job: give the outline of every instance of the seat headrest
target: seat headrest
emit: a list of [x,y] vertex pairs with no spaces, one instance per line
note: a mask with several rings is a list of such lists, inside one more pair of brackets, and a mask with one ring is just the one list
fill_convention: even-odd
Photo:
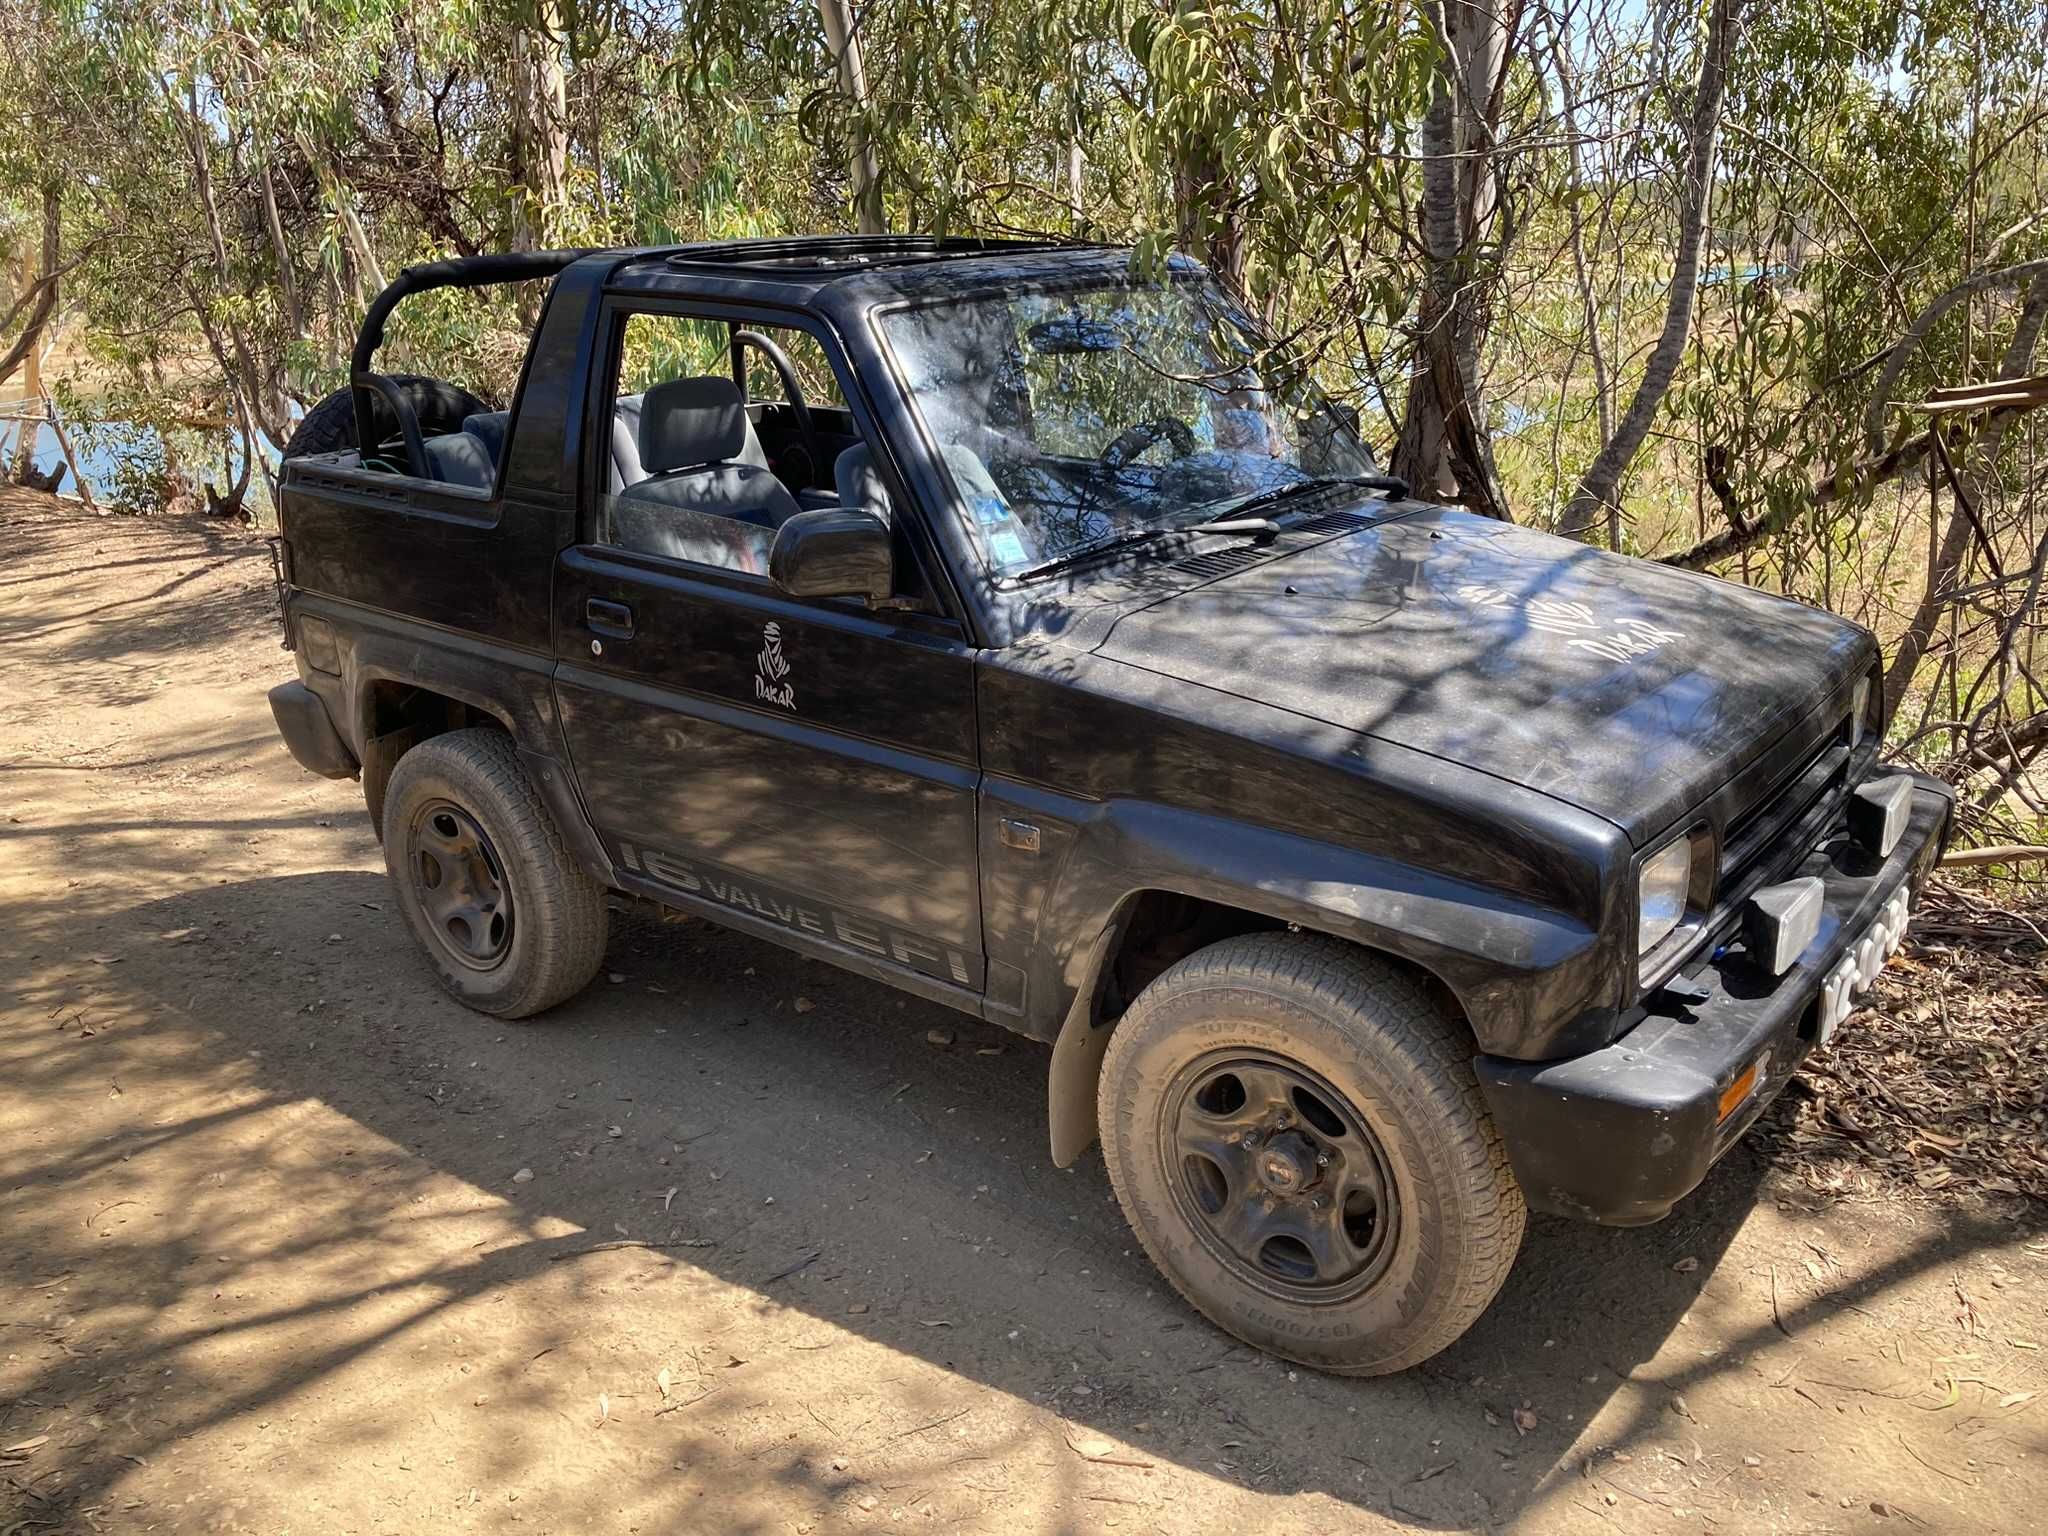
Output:
[[489,453],[494,463],[502,459],[509,426],[509,411],[498,411],[472,414],[464,418],[461,428],[464,432],[479,439]]
[[676,470],[738,459],[746,449],[748,420],[740,390],[731,379],[718,376],[700,376],[671,380],[646,390],[637,433],[642,471],[651,476]]

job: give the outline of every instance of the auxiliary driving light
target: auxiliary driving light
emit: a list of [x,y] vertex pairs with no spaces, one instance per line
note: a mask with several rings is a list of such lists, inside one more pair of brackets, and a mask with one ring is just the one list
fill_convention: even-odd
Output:
[[1744,937],[1750,956],[1774,976],[1783,975],[1812,942],[1818,932],[1825,898],[1825,884],[1819,877],[1804,877],[1761,889],[1750,897],[1744,908]]
[[1853,838],[1860,848],[1881,858],[1888,857],[1897,846],[1906,829],[1911,807],[1912,780],[1903,774],[1865,781],[1854,790],[1848,804],[1848,824]]

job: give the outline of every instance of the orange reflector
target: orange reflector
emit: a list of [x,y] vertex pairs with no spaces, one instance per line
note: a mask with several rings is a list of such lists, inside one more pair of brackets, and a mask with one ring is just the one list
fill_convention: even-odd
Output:
[[1719,1101],[1719,1120],[1724,1121],[1735,1111],[1750,1094],[1757,1081],[1760,1062],[1754,1061],[1721,1093]]

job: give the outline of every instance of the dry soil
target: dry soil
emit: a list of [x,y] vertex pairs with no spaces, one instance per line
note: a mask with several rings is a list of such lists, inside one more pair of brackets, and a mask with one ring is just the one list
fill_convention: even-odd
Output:
[[1043,1048],[716,928],[616,918],[605,978],[546,1019],[507,1026],[442,998],[395,912],[357,787],[302,774],[274,735],[263,691],[285,675],[260,539],[191,525],[96,518],[42,496],[0,497],[0,1531],[1078,1531],[2031,1531],[2048,1494],[2048,1246],[2042,1228],[1970,1206],[1817,1204],[1784,1142],[1753,1138],[1664,1226],[1624,1233],[1537,1219],[1504,1295],[1461,1344],[1395,1380],[1336,1381],[1256,1355],[1190,1314],[1134,1250],[1095,1154],[1064,1174],[1045,1155]]

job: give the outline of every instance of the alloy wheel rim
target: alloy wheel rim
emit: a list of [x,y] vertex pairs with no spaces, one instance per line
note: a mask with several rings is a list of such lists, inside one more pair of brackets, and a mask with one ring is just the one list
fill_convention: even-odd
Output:
[[1166,1095],[1162,1150],[1176,1203],[1202,1242],[1235,1277],[1281,1299],[1313,1305],[1347,1301],[1371,1288],[1388,1272],[1399,1227],[1399,1197],[1384,1148],[1361,1114],[1325,1078],[1276,1053],[1229,1051],[1204,1057],[1177,1074]]
[[436,799],[420,807],[408,828],[407,861],[416,898],[439,948],[451,959],[470,970],[491,971],[504,962],[513,938],[514,905],[502,865],[491,842],[473,816],[452,802]]

